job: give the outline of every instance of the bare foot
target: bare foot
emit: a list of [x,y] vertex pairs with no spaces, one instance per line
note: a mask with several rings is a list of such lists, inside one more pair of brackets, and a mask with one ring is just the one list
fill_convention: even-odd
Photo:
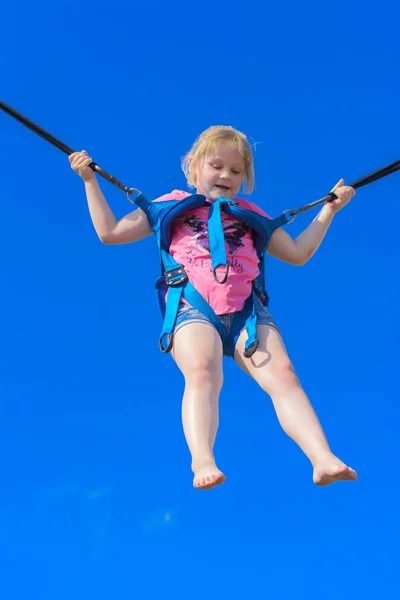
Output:
[[219,470],[214,462],[210,460],[199,464],[193,469],[195,474],[193,484],[195,488],[204,490],[208,490],[214,487],[222,484],[226,479],[224,474]]
[[333,454],[332,457],[319,462],[314,467],[313,481],[316,485],[323,486],[328,485],[337,481],[346,480],[357,480],[358,478],[357,473],[351,468],[346,465],[336,457]]

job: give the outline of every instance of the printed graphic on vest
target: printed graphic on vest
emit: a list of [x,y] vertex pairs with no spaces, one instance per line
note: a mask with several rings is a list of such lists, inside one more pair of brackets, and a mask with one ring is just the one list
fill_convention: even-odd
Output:
[[[178,220],[179,224],[192,236],[188,243],[189,247],[188,251],[186,252],[188,263],[197,268],[212,270],[208,232],[208,210],[200,209],[193,213],[184,215]],[[223,215],[222,222],[226,246],[227,256],[230,266],[232,272],[243,273],[243,265],[241,261],[234,257],[239,248],[244,247],[243,238],[250,230],[249,226],[241,221]],[[204,259],[205,253],[209,258]]]
[[[208,235],[207,221],[203,219],[195,214],[191,214],[184,217],[180,220],[186,231],[190,232],[194,234],[190,243],[191,246],[196,246],[210,254],[210,245]],[[228,247],[228,252],[230,256],[234,255],[240,247],[244,246],[242,239],[249,231],[249,226],[239,220],[223,219],[222,224],[224,232],[225,241]]]

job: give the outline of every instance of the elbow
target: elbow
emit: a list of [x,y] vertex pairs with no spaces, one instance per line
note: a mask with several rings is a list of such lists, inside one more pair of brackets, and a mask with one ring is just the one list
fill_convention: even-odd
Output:
[[98,233],[98,237],[101,242],[105,245],[109,245],[113,244],[112,237],[113,236],[109,234],[111,233]]
[[297,266],[300,267],[300,266],[304,266],[308,261],[308,259],[301,258],[303,259],[299,259],[294,263],[296,267]]
[[105,245],[116,245],[124,242],[120,233],[115,230],[115,228],[106,228],[102,230],[96,230],[99,240]]
[[308,261],[311,257],[312,256],[304,255],[297,255],[295,259],[292,264],[295,266],[304,266]]
[[315,252],[316,248],[312,248],[307,252],[299,252],[296,256],[296,258],[294,264],[297,266],[304,266],[311,258]]

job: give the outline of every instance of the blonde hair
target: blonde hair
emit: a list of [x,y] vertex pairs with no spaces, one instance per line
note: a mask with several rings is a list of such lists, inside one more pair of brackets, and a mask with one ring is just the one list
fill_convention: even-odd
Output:
[[182,169],[186,176],[189,187],[196,187],[196,168],[201,159],[203,158],[222,141],[226,141],[230,143],[231,148],[239,151],[243,158],[245,166],[244,177],[244,193],[251,193],[255,185],[254,160],[252,150],[246,135],[230,126],[211,126],[200,134],[189,151],[183,158],[181,162]]

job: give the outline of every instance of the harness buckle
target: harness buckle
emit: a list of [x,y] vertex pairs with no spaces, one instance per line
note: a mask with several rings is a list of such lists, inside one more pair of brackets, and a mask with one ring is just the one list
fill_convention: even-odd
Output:
[[245,349],[243,353],[244,357],[249,358],[251,358],[256,351],[259,345],[259,342],[257,338],[255,341],[249,348]]
[[229,262],[228,262],[225,267],[225,272],[223,277],[222,280],[219,280],[217,275],[216,268],[213,269],[213,274],[214,278],[217,283],[222,284],[226,283],[226,282],[228,278],[230,265]]
[[171,350],[173,346],[173,342],[174,334],[172,333],[170,334],[164,334],[159,340],[159,347],[162,353],[169,353]]
[[186,281],[188,278],[183,266],[181,266],[165,273],[165,280],[167,285],[172,287],[177,286]]
[[255,282],[255,280],[253,280],[252,286],[255,293],[257,297],[261,304],[265,304],[264,303],[267,298],[267,295],[261,290],[259,288]]

